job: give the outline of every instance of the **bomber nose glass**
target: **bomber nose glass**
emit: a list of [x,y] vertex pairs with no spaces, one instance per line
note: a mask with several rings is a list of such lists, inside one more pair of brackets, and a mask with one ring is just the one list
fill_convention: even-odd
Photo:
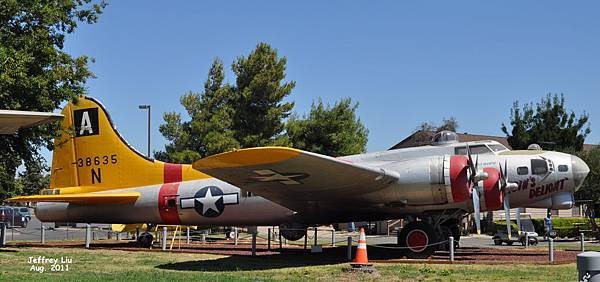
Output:
[[573,155],[571,157],[572,161],[573,177],[574,178],[575,190],[578,190],[582,184],[588,174],[590,170],[587,164],[582,160],[578,157]]

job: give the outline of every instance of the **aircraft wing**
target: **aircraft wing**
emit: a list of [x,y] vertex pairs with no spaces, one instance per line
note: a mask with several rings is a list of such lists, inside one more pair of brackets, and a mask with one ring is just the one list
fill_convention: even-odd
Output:
[[8,201],[19,202],[63,202],[86,205],[115,204],[121,204],[135,202],[141,195],[137,192],[120,192],[116,193],[80,193],[52,195],[44,195],[22,196],[15,197],[8,199]]
[[358,195],[369,193],[386,187],[399,179],[399,174],[376,167],[364,166],[327,156],[285,147],[259,147],[228,152],[212,156],[199,160],[192,165],[195,169],[277,203],[293,210],[300,211],[309,205],[322,201],[327,202],[335,201],[341,203]]
[[62,119],[63,115],[59,114],[43,112],[22,111],[6,110],[0,110],[0,134],[14,134],[19,128],[26,127],[30,127]]

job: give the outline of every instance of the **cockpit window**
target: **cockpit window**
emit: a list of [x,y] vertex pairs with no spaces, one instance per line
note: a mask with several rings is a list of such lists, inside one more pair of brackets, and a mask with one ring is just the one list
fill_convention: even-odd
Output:
[[558,171],[561,172],[567,172],[568,170],[568,166],[566,165],[559,165],[558,167]]
[[[471,154],[490,154],[493,152],[485,145],[475,145],[473,146],[469,146],[471,151]],[[455,155],[467,155],[467,151],[466,147],[456,147],[455,150]]]
[[529,173],[528,168],[529,167],[523,166],[522,167],[518,167],[517,170],[517,174],[520,175],[527,175]]
[[497,144],[491,144],[489,145],[488,145],[492,151],[496,152],[503,151],[505,151],[509,149],[504,146],[505,145]]
[[532,159],[531,162],[532,173],[536,175],[543,175],[547,173],[548,171],[547,161],[540,159]]

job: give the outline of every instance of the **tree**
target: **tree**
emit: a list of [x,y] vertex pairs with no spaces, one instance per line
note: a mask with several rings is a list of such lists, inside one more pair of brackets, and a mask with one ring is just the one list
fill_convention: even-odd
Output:
[[590,171],[581,187],[574,195],[576,200],[591,200],[596,203],[600,201],[600,146],[597,146],[588,151],[582,151],[576,154],[590,167]]
[[512,128],[510,132],[503,122],[501,129],[507,136],[507,140],[513,149],[526,149],[530,144],[535,143],[539,144],[543,148],[547,150],[572,152],[581,150],[585,139],[590,132],[590,128],[588,122],[588,116],[585,112],[577,118],[574,112],[565,110],[565,99],[563,94],[557,95],[548,94],[534,108],[533,104],[525,104],[521,110],[518,101],[515,101],[511,110],[510,121]]
[[50,181],[50,176],[48,172],[48,167],[44,163],[42,159],[38,162],[34,163],[29,166],[23,171],[19,173],[16,179],[16,185],[20,195],[31,195],[38,194],[43,189],[49,187]]
[[453,117],[443,118],[441,126],[437,126],[434,122],[422,122],[416,129],[413,135],[413,143],[418,144],[425,145],[431,143],[431,136],[428,132],[433,132],[437,133],[445,130],[457,132],[456,131],[459,127],[457,119]]
[[286,130],[293,147],[308,151],[336,157],[362,153],[366,151],[366,146],[368,135],[368,131],[356,114],[358,103],[352,104],[351,98],[345,98],[336,103],[334,106],[324,105],[321,100],[312,104],[309,115],[301,118],[293,114],[286,124]]
[[432,131],[437,133],[438,132],[447,130],[448,131],[453,131],[455,132],[458,128],[459,126],[457,121],[455,117],[451,117],[449,118],[444,118],[442,119],[442,123],[440,126],[436,126],[435,123],[429,122],[424,122],[422,123],[418,126],[416,131]]
[[[106,4],[104,2],[94,3],[89,0],[29,1],[2,0],[0,6],[0,108],[7,109],[41,111],[46,112],[55,110],[64,101],[75,100],[77,96],[85,93],[85,81],[94,76],[87,66],[89,60],[87,56],[73,57],[62,51],[66,35],[74,32],[79,22],[95,23]],[[5,198],[16,189],[15,178],[16,170],[23,162],[30,167],[36,162],[40,162],[39,149],[43,146],[52,147],[51,139],[58,134],[58,124],[19,130],[16,135],[0,136],[0,180],[0,199]]]
[[236,85],[224,84],[224,67],[221,59],[215,59],[211,67],[202,93],[189,92],[181,97],[180,101],[190,117],[190,121],[183,121],[180,114],[173,112],[164,114],[164,124],[160,126],[160,131],[170,143],[166,145],[165,151],[155,152],[155,157],[161,160],[182,163],[190,163],[202,157],[237,148],[241,148],[272,145],[289,145],[288,137],[283,133],[284,119],[289,116],[294,103],[282,101],[290,94],[296,82],[284,82],[286,59],[278,57],[277,51],[265,43],[261,43],[246,57],[239,57],[232,65],[233,72],[236,76]]
[[166,145],[165,152],[155,152],[155,157],[162,160],[178,163],[191,163],[203,156],[215,154],[234,148],[238,148],[239,144],[233,135],[232,123],[233,107],[232,103],[233,97],[231,86],[223,84],[224,76],[224,69],[222,61],[216,57],[209,71],[208,77],[204,84],[204,90],[201,94],[190,91],[180,98],[180,102],[192,119],[183,123],[179,113],[171,112],[164,114],[165,124],[160,125],[159,130],[170,143]]
[[277,51],[265,43],[259,43],[254,51],[246,57],[240,57],[233,63],[232,70],[236,76],[235,97],[234,103],[235,107],[233,126],[235,137],[240,143],[241,147],[251,147],[271,145],[289,145],[286,136],[282,134],[284,127],[283,119],[289,116],[294,105],[294,102],[282,102],[290,94],[295,85],[294,81],[285,83],[286,57],[278,57]]

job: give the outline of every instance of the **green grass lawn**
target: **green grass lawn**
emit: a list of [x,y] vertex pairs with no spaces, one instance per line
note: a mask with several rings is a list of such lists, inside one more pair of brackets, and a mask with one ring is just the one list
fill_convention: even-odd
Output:
[[[77,248],[70,249],[28,248],[8,248],[0,250],[0,281],[25,281],[45,279],[53,281],[90,280],[117,280],[121,281],[138,280],[190,281],[207,280],[213,281],[228,280],[371,280],[398,281],[572,281],[577,278],[576,264],[556,265],[496,265],[398,264],[375,264],[378,274],[347,273],[342,270],[349,265],[345,263],[319,265],[308,261],[295,261],[274,256],[248,257],[242,256],[222,256],[218,255],[151,252],[132,252],[94,249],[88,250]],[[29,257],[40,257],[52,258],[72,258],[68,271],[51,273],[49,264],[42,264],[46,268],[44,273],[30,271]]]

